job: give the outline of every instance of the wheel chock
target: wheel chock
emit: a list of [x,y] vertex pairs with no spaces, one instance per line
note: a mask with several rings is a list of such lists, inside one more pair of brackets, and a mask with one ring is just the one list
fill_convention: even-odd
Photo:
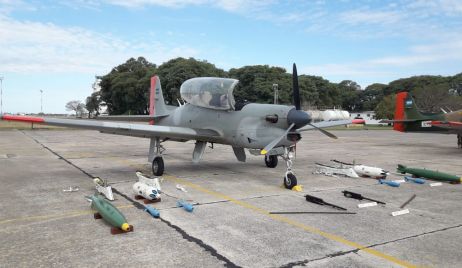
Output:
[[298,185],[294,186],[291,190],[299,192],[302,192],[303,191],[302,186],[303,185]]

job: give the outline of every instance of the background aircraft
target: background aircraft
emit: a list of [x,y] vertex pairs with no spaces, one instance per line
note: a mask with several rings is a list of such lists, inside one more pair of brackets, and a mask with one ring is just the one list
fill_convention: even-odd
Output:
[[419,111],[411,95],[407,92],[401,92],[396,95],[396,98],[394,120],[382,120],[381,123],[393,123],[393,129],[402,132],[419,132],[445,134],[457,134],[458,142],[458,147],[462,149],[462,110],[452,112],[428,113],[424,113]]
[[350,124],[351,120],[334,121],[313,123],[308,113],[301,110],[301,105],[296,66],[293,64],[293,97],[295,107],[282,105],[250,103],[239,107],[234,103],[233,90],[239,80],[227,78],[202,77],[189,79],[183,83],[180,89],[181,96],[187,103],[178,107],[165,105],[160,82],[157,76],[152,77],[151,81],[150,104],[150,115],[132,116],[114,116],[104,118],[109,120],[126,121],[146,121],[150,124],[142,124],[89,120],[61,119],[3,115],[2,120],[10,120],[30,122],[59,126],[97,130],[104,133],[150,138],[149,161],[152,165],[153,175],[160,176],[164,171],[164,163],[162,154],[165,150],[161,143],[168,140],[182,142],[192,140],[196,141],[192,159],[195,164],[199,162],[205,150],[207,143],[215,143],[231,145],[238,161],[245,162],[246,158],[245,147],[254,155],[264,155],[266,166],[272,168],[277,166],[279,156],[286,161],[287,169],[284,178],[284,186],[290,189],[297,185],[297,180],[291,168],[296,143],[301,139],[301,132],[315,128],[331,138],[337,138],[333,134],[321,129],[323,127]]

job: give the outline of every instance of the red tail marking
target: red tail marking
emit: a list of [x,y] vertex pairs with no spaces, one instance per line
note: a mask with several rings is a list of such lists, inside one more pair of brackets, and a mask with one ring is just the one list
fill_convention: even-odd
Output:
[[[409,93],[405,92],[401,92],[396,94],[395,111],[394,116],[394,120],[404,120],[405,118],[404,108],[406,99]],[[405,127],[404,123],[400,122],[395,122],[393,128],[393,129],[397,131],[403,132],[405,131]]]
[[27,122],[34,123],[42,123],[46,121],[44,119],[39,117],[23,116],[17,116],[7,115],[3,115],[2,118],[2,120],[15,121]]
[[[149,115],[152,115],[152,117],[155,113],[155,100],[156,88],[156,84],[158,77],[159,76],[155,76],[151,77],[151,86],[149,102],[150,101],[149,111]],[[149,123],[150,125],[154,125],[154,120],[150,120]]]

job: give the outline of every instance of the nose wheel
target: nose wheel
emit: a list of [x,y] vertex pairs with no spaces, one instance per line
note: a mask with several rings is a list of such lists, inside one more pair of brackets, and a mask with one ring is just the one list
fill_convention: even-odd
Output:
[[292,170],[293,147],[289,148],[285,148],[285,152],[282,156],[282,158],[286,161],[287,169],[287,170],[283,179],[283,181],[285,188],[290,189],[297,185],[297,179],[293,171]]

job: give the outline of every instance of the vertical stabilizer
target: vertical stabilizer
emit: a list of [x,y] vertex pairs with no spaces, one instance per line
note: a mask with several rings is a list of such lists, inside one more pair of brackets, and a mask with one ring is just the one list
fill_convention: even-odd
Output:
[[[406,98],[407,100],[408,92],[400,92],[396,94],[394,120],[404,120],[405,118],[405,113],[404,109]],[[395,122],[393,125],[393,129],[397,131],[404,132],[405,128],[404,123],[400,122]]]
[[[150,95],[149,102],[150,100],[149,113],[151,115],[163,115],[168,114],[165,103],[162,91],[160,80],[158,76],[155,76],[151,77],[151,86]],[[154,124],[154,120],[151,120],[150,123],[152,125]]]

